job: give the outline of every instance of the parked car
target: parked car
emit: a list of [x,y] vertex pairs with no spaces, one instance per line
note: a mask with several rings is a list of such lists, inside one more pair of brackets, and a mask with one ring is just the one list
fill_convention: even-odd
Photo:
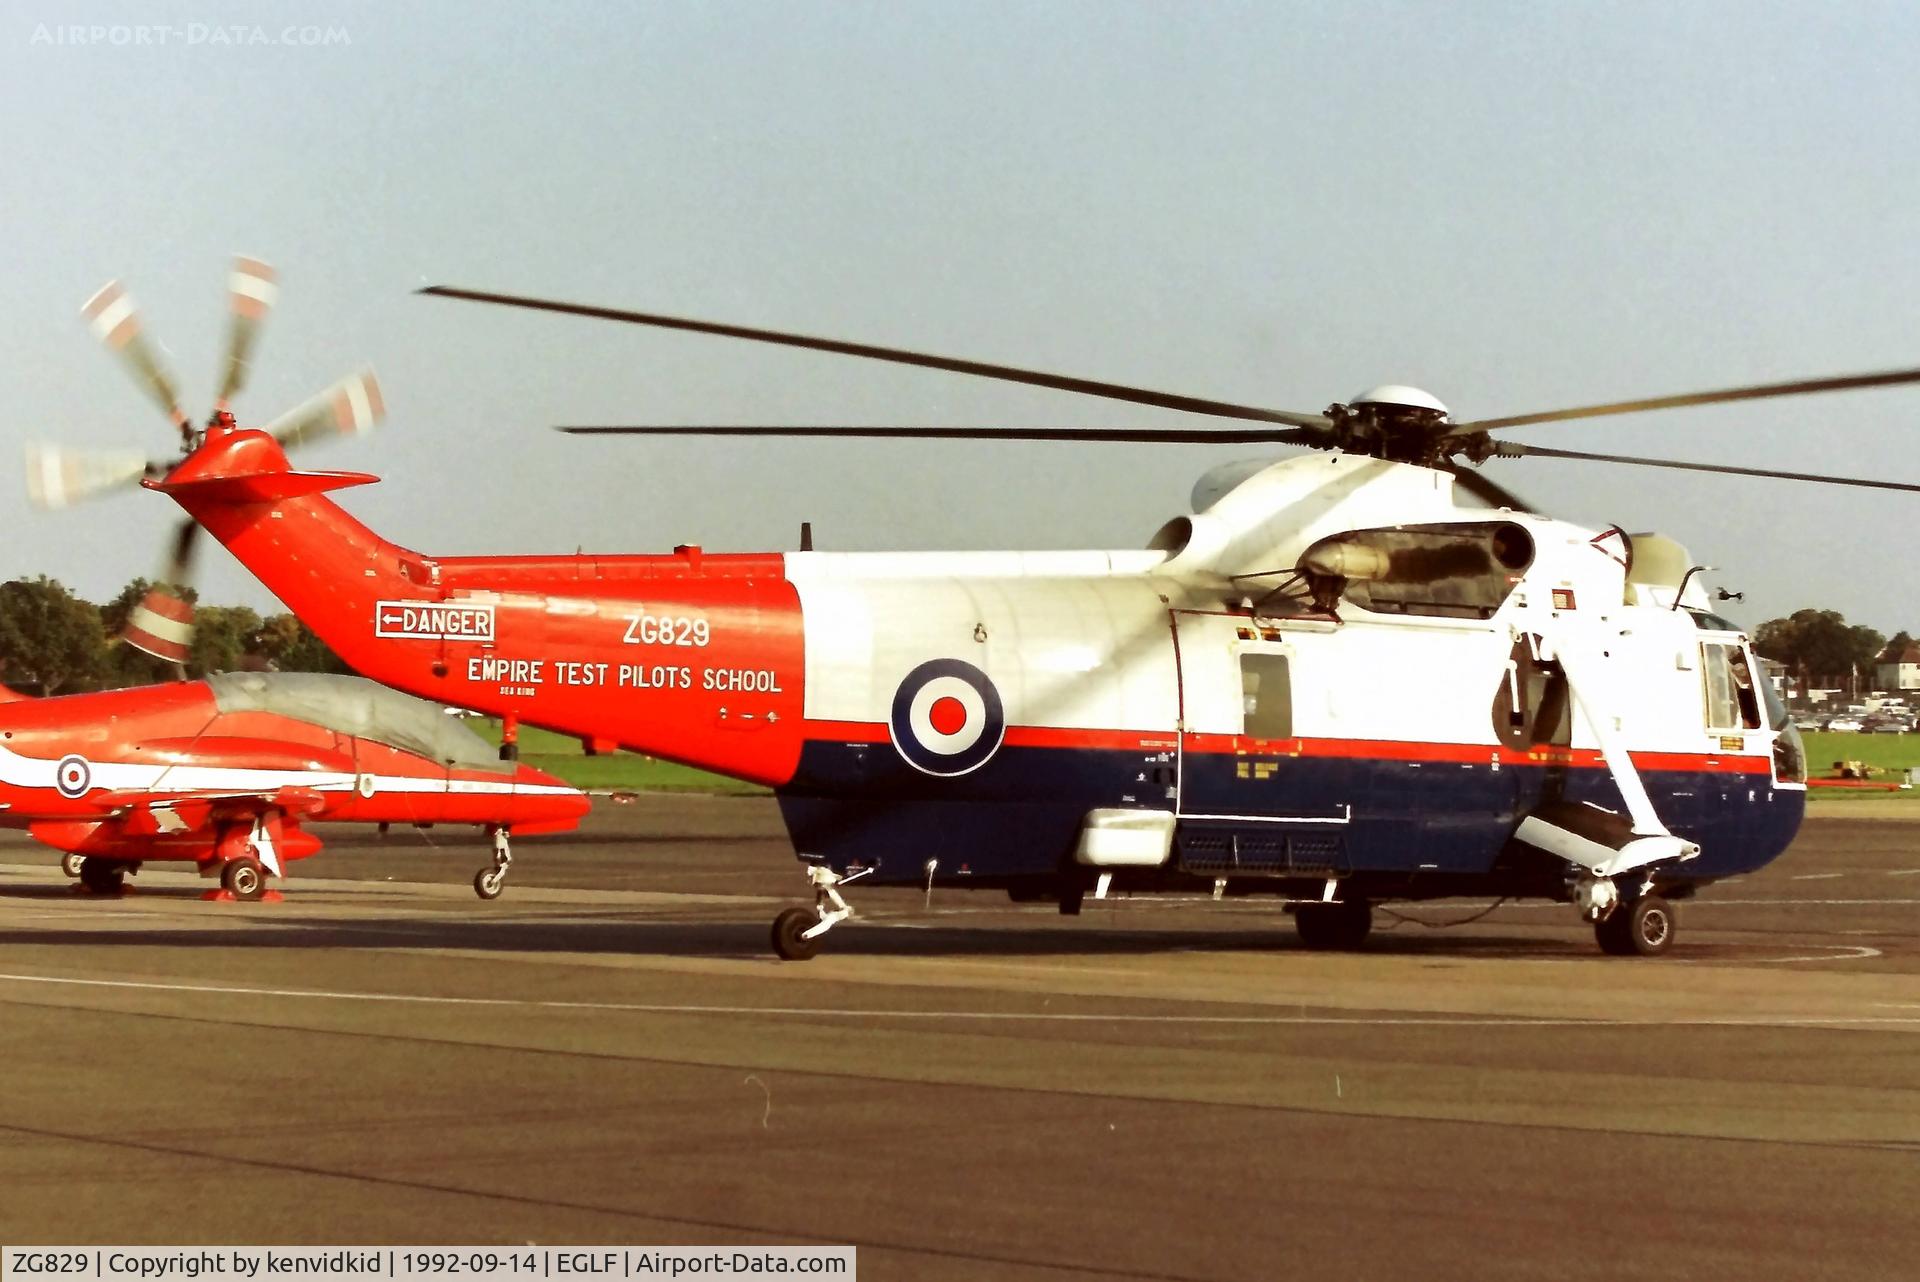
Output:
[[1850,716],[1833,717],[1826,725],[1825,729],[1830,732],[1857,733],[1862,732],[1864,728],[1863,722]]

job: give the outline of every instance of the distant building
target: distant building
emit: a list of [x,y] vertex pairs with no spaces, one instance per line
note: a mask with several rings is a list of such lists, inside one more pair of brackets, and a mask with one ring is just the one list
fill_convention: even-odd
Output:
[[1920,690],[1920,644],[1908,644],[1897,653],[1890,647],[1880,655],[1875,664],[1875,687],[1890,691],[1909,691]]

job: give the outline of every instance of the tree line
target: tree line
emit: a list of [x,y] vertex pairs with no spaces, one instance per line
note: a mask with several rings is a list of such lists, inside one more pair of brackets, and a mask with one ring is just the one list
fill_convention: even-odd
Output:
[[1870,627],[1849,624],[1838,611],[1803,609],[1787,617],[1766,621],[1751,633],[1755,651],[1764,657],[1782,662],[1804,687],[1867,688],[1874,684],[1874,665],[1881,655],[1890,650],[1897,654],[1913,643],[1913,638],[1903,630],[1889,639]]
[[[50,695],[138,685],[177,678],[175,667],[118,640],[135,606],[155,584],[143,578],[130,582],[113,599],[97,605],[76,595],[57,580],[43,576],[0,583],[0,683],[23,693]],[[222,671],[267,670],[345,673],[351,670],[301,622],[288,612],[263,616],[249,607],[196,604],[195,633],[185,668],[189,678]]]

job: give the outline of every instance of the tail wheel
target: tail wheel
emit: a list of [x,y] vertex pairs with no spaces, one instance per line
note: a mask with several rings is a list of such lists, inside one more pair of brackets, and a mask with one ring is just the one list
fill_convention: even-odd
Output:
[[237,899],[251,901],[260,899],[265,889],[265,874],[259,862],[249,857],[230,860],[223,868],[221,876],[222,886]]
[[1648,894],[1619,907],[1606,918],[1595,925],[1596,939],[1604,953],[1620,956],[1659,956],[1669,951],[1678,931],[1674,907],[1660,895]]
[[782,911],[773,922],[771,934],[773,951],[783,960],[807,960],[816,955],[819,945],[818,938],[804,938],[804,932],[813,928],[820,921],[817,912],[812,908],[793,907]]

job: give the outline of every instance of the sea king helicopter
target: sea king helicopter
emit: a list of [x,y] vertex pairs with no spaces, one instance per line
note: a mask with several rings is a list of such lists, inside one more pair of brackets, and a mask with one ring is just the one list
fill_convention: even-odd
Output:
[[[587,795],[558,778],[511,759],[433,704],[356,676],[312,673],[236,672],[141,687],[27,700],[0,686],[0,826],[25,829],[34,839],[63,852],[62,868],[91,892],[114,895],[148,861],[187,863],[221,884],[212,896],[253,901],[277,894],[268,883],[322,847],[316,824],[473,824],[491,836],[493,860],[474,875],[475,892],[485,900],[499,897],[512,859],[510,836],[574,829],[591,805]],[[232,427],[229,399],[244,387],[257,330],[277,291],[271,268],[241,257],[230,274],[231,327],[225,371],[209,431]],[[32,499],[49,508],[139,479],[148,469],[140,455],[77,455],[29,449],[27,482]],[[180,429],[187,446],[199,438],[180,409],[172,379],[143,340],[132,300],[116,283],[98,292],[83,310],[102,340],[125,354]],[[289,446],[328,435],[369,431],[383,414],[377,383],[362,372],[268,426],[270,436]],[[184,671],[193,636],[193,608],[186,598],[164,585],[149,592],[133,611],[119,640]],[[178,529],[162,578],[166,586],[188,583],[198,527],[189,521]]]
[[779,914],[771,938],[780,957],[806,959],[852,911],[849,882],[987,888],[1077,914],[1085,898],[1137,891],[1274,896],[1310,948],[1358,947],[1378,902],[1536,896],[1572,904],[1608,954],[1663,954],[1677,934],[1673,900],[1768,864],[1791,842],[1805,810],[1805,752],[1738,628],[1715,614],[1687,550],[1664,536],[1585,528],[1541,514],[1471,466],[1499,458],[1545,456],[1914,491],[1907,483],[1570,451],[1503,439],[1503,429],[1659,409],[1920,381],[1920,370],[1775,384],[1460,422],[1428,392],[1388,385],[1317,414],[1283,411],[858,343],[535,298],[432,286],[429,295],[731,337],[1023,383],[1255,424],[1195,429],[620,426],[563,428],[570,432],[1228,443],[1304,447],[1309,453],[1216,469],[1200,478],[1191,505],[1137,549],[1032,552],[715,554],[684,545],[665,555],[440,556],[385,542],[326,495],[374,476],[294,469],[274,433],[216,425],[142,483],[172,497],[360,673],[413,693],[578,736],[592,749],[629,748],[772,787],[815,901]]

